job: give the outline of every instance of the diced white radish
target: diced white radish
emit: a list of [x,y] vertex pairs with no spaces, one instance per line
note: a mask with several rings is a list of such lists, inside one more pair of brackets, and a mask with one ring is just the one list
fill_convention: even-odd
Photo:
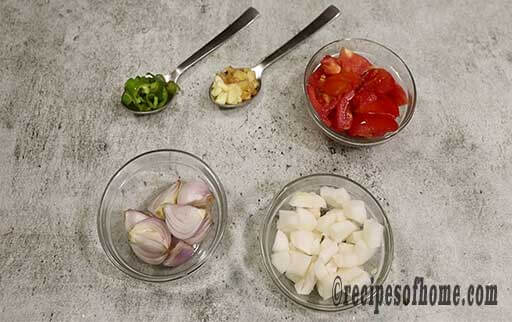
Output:
[[369,248],[366,244],[364,240],[359,240],[355,245],[354,250],[354,254],[356,254],[358,258],[358,265],[362,265],[368,261],[375,253],[376,252],[376,248]]
[[337,218],[336,213],[331,210],[317,220],[317,224],[315,229],[323,233],[327,233],[331,225],[335,223]]
[[274,266],[280,273],[284,273],[288,269],[290,262],[290,257],[288,251],[284,251],[280,252],[272,253],[271,257],[271,261]]
[[383,235],[383,231],[384,227],[379,223],[373,219],[369,219],[364,222],[363,231],[363,238],[368,246],[369,248],[375,248],[379,247],[382,243]]
[[323,279],[328,275],[328,272],[325,265],[321,260],[317,260],[315,263],[314,268],[315,274],[318,280]]
[[309,295],[313,289],[317,281],[314,268],[314,262],[312,262],[305,276],[295,284],[295,288],[298,294],[303,295]]
[[285,233],[279,230],[278,230],[276,234],[272,250],[275,252],[288,251],[289,249],[288,243],[289,245],[288,239]]
[[340,242],[344,240],[353,232],[359,229],[357,225],[352,222],[348,220],[345,221],[339,222],[338,222],[331,225],[328,232],[330,237],[337,242]]
[[315,193],[311,192],[302,192],[298,191],[291,198],[289,202],[290,206],[305,208],[326,208],[327,206],[325,200],[320,196]]
[[317,225],[317,221],[313,214],[306,209],[302,208],[297,208],[296,213],[298,220],[297,229],[303,230],[310,231],[314,230]]
[[367,218],[366,208],[364,202],[360,200],[351,200],[344,209],[345,217],[346,217],[353,220],[358,223],[362,225]]
[[363,285],[370,285],[371,283],[370,275],[365,271],[363,270],[362,274],[356,277],[347,283],[347,285],[350,285],[352,290],[356,285],[359,288],[359,294]]
[[338,247],[336,243],[327,238],[322,242],[321,246],[321,250],[318,256],[320,261],[324,263],[326,263],[330,261],[333,255],[335,255],[338,251]]
[[295,211],[284,210],[280,210],[279,213],[279,218],[277,222],[277,229],[282,231],[285,232],[290,232],[296,230],[299,222],[298,217]]
[[361,268],[357,266],[349,268],[342,268],[338,269],[337,274],[341,277],[343,284],[347,284],[354,279],[365,273],[365,271]]
[[290,237],[291,243],[299,250],[309,255],[312,255],[313,250],[314,246],[313,243],[315,238],[312,232],[310,231],[296,230],[298,231],[295,231],[291,232]]
[[325,237],[321,242],[321,249],[323,249],[327,248],[332,244],[336,245],[337,247],[337,243],[330,239],[331,238]]
[[349,253],[354,251],[355,246],[351,244],[345,243],[341,243],[337,245],[340,253]]
[[342,188],[336,189],[337,188],[327,187],[322,187],[320,190],[320,194],[322,198],[324,198],[328,205],[335,208],[343,208],[348,201],[350,200],[350,196],[346,189]]
[[338,267],[343,267],[343,257],[344,257],[343,253],[337,252],[339,253],[337,253],[332,257]]
[[316,286],[318,294],[323,298],[321,299],[327,300],[331,298],[332,296],[332,283],[330,286],[328,283],[324,282],[317,282]]
[[331,259],[325,266],[327,271],[330,273],[334,273],[336,272],[338,268],[337,265],[333,259]]
[[317,234],[313,233],[314,237],[312,249],[312,255],[319,255],[320,251],[321,251],[321,247],[320,245],[322,236],[319,234]]
[[321,212],[320,208],[308,208],[307,210],[311,212],[315,217],[316,219],[320,218],[321,214]]
[[291,251],[289,252],[290,256],[290,262],[289,266],[287,270],[290,274],[294,274],[303,277],[305,274],[311,262],[311,256],[309,256],[297,251]]
[[336,220],[337,222],[341,222],[347,220],[347,219],[344,214],[343,210],[339,209],[334,209],[330,211],[335,211],[336,213]]
[[349,252],[347,253],[343,253],[343,259],[341,268],[349,268],[353,267],[358,266],[359,262],[359,257],[353,252]]
[[356,231],[351,234],[346,240],[346,241],[350,243],[355,244],[360,240],[363,240],[363,232],[361,229],[360,231]]
[[286,271],[285,276],[294,283],[296,283],[302,279],[302,276],[299,276],[299,275],[288,272],[287,273]]
[[318,281],[316,286],[319,294],[324,300],[330,299],[332,297],[333,285],[337,275],[334,271],[334,273],[330,273],[329,275],[322,279]]

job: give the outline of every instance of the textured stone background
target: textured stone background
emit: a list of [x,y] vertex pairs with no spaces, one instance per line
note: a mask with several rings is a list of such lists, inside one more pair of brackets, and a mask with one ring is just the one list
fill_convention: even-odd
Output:
[[[362,0],[334,1],[343,15],[266,72],[265,94],[257,106],[222,113],[208,101],[207,90],[213,72],[228,64],[243,65],[255,63],[297,32],[332,1],[127,1],[25,1],[5,0],[0,2],[0,321],[47,320],[106,320],[113,321],[152,320],[363,320],[381,318],[389,320],[509,320],[511,315],[512,153],[512,81],[512,1],[432,1]],[[384,307],[377,317],[366,307],[332,315],[301,309],[282,296],[263,269],[259,253],[257,231],[270,198],[286,183],[298,176],[317,172],[331,172],[350,176],[364,185],[382,201],[395,233],[395,258],[388,283],[411,283],[415,275],[425,275],[427,283],[497,283],[498,307]],[[111,174],[128,159],[147,150],[170,147],[185,150],[200,156],[213,167],[227,188],[230,210],[227,231],[215,258],[192,278],[174,283],[150,284],[128,278],[109,263],[99,243],[95,225],[100,196]],[[369,149],[344,149],[323,137],[307,114],[301,86],[303,71],[310,56],[323,44],[344,37],[368,37],[390,46],[406,60],[415,76],[419,95],[417,112],[411,124],[390,143]],[[167,72],[215,35],[251,4],[262,13],[258,20],[181,78],[182,91],[174,107],[152,117],[135,117],[120,106],[119,97],[126,77],[148,71]]]

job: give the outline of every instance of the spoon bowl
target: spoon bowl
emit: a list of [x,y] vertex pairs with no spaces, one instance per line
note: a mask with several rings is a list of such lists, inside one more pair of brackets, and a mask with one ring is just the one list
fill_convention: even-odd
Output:
[[265,58],[258,64],[250,69],[255,73],[256,79],[259,83],[259,85],[257,93],[249,99],[237,104],[221,104],[217,103],[212,95],[213,81],[208,89],[210,100],[220,108],[223,109],[231,109],[245,106],[252,102],[261,91],[262,85],[262,76],[265,69],[283,57],[299,44],[308,38],[339,15],[340,13],[339,9],[333,5],[331,5],[326,9],[314,20],[307,26],[291,39],[271,54]]

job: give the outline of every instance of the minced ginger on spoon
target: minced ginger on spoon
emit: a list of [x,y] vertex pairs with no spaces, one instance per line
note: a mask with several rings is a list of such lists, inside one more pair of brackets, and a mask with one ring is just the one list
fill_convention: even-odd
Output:
[[211,94],[217,104],[226,105],[233,105],[241,103],[250,99],[257,94],[259,86],[259,82],[256,78],[255,72],[248,68],[234,68],[230,66],[223,71],[216,74],[214,82],[211,89]]

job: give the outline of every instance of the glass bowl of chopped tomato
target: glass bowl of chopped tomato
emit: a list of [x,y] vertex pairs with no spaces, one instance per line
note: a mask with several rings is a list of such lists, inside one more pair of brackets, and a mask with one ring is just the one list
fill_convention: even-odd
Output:
[[377,145],[388,141],[405,128],[410,121],[414,113],[416,101],[416,88],[412,74],[403,60],[390,49],[374,41],[363,39],[344,39],[332,42],[324,46],[313,55],[306,68],[304,78],[304,89],[308,102],[308,110],[314,121],[327,136],[335,141],[348,146],[359,147]]

